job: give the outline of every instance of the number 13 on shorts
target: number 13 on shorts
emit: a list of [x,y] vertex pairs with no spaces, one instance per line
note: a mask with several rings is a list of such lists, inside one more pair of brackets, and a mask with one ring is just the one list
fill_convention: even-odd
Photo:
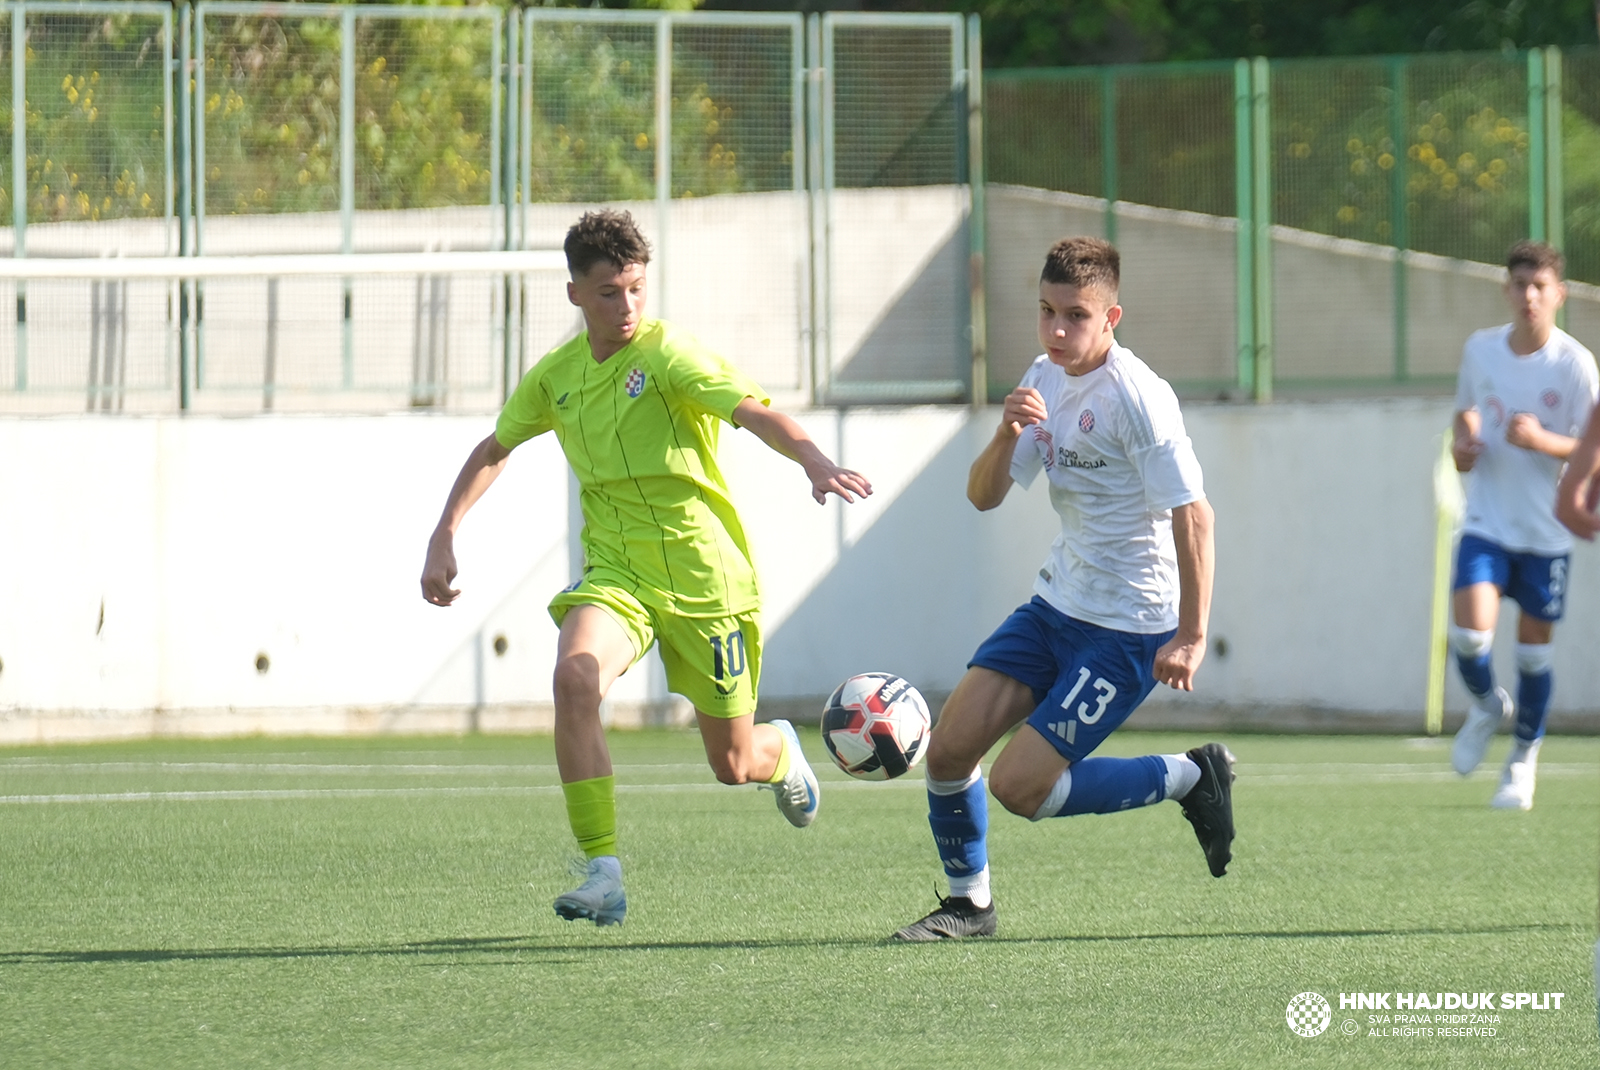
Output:
[[[1069,743],[1076,743],[1077,724],[1093,725],[1099,722],[1118,692],[1116,686],[1102,677],[1094,677],[1091,693],[1082,701],[1077,701],[1093,675],[1088,667],[1081,667],[1073,685],[1060,704],[1061,709],[1067,711],[1069,718],[1057,733]],[[1052,723],[1052,731],[1058,727]]]

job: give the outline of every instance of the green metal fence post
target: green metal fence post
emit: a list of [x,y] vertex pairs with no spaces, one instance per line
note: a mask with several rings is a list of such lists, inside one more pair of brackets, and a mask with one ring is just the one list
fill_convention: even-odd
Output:
[[1115,208],[1119,196],[1118,183],[1118,151],[1116,121],[1117,106],[1116,97],[1116,67],[1101,68],[1101,102],[1102,195],[1105,201],[1105,239],[1114,244],[1117,239],[1117,226]]
[[1564,194],[1562,121],[1563,111],[1563,67],[1561,50],[1554,45],[1545,49],[1545,102],[1546,190],[1546,240],[1560,250],[1564,245]]
[[1237,385],[1241,394],[1254,393],[1255,334],[1254,291],[1255,287],[1253,210],[1254,206],[1253,179],[1254,175],[1253,100],[1251,65],[1247,59],[1236,60],[1234,72],[1235,116],[1236,287]]
[[[508,18],[496,19],[495,33],[496,47],[502,49],[504,78],[495,88],[496,102],[504,101],[493,125],[500,142],[496,159],[499,169],[503,225],[503,248],[509,250],[522,248],[516,230],[518,127],[518,26],[514,10]],[[501,376],[503,397],[508,399],[516,383],[514,370],[518,321],[516,313],[517,276],[507,275],[501,278],[502,316],[502,361]]]
[[660,267],[654,281],[657,315],[665,319],[670,314],[673,273],[669,255],[671,239],[670,226],[671,207],[672,85],[672,66],[673,48],[671,15],[662,14],[656,24],[655,116],[656,126],[655,166],[657,216],[656,225],[656,260]]
[[1536,242],[1546,240],[1548,178],[1547,173],[1547,123],[1545,119],[1545,85],[1544,56],[1542,50],[1536,48],[1529,51],[1527,57],[1528,84],[1527,99],[1527,126],[1529,137],[1529,237]]
[[822,405],[831,375],[831,321],[830,278],[831,264],[829,219],[832,178],[828,136],[831,87],[825,83],[831,74],[828,65],[831,28],[823,27],[822,14],[807,14],[807,147],[809,226],[810,291],[808,304],[811,328],[810,367],[811,404]]
[[968,233],[969,243],[969,316],[971,336],[971,405],[976,409],[988,403],[987,372],[986,271],[986,217],[983,123],[983,107],[980,15],[972,14],[966,18],[966,73],[969,209]]
[[[20,258],[26,257],[27,190],[26,143],[26,23],[24,6],[19,4],[12,8],[11,31],[12,55],[12,190],[14,240],[13,257]],[[15,288],[16,301],[14,382],[16,391],[26,391],[28,382],[26,284],[19,279]]]
[[1273,316],[1272,293],[1273,286],[1270,112],[1270,70],[1267,58],[1257,56],[1252,63],[1252,82],[1253,200],[1252,217],[1254,244],[1254,338],[1255,342],[1254,397],[1259,402],[1270,402],[1273,395]]
[[[198,237],[194,222],[195,198],[195,149],[192,110],[193,90],[191,84],[194,66],[192,45],[193,7],[186,2],[181,8],[178,72],[178,163],[179,203],[178,207],[179,257],[187,257],[195,253],[190,229]],[[178,375],[180,412],[186,412],[190,405],[189,380],[193,346],[191,311],[192,283],[180,277],[177,281],[178,299]]]
[[1397,382],[1409,379],[1408,292],[1409,205],[1405,168],[1407,136],[1406,105],[1408,97],[1408,60],[1403,57],[1393,57],[1389,64],[1391,98],[1389,112],[1391,153],[1394,163],[1390,170],[1391,239],[1395,252],[1393,275],[1393,318],[1394,374]]
[[[355,8],[347,7],[341,13],[340,138],[340,181],[341,251],[347,255],[353,253],[355,76],[354,71],[355,31]],[[346,275],[342,280],[342,384],[345,389],[353,388],[353,279]]]

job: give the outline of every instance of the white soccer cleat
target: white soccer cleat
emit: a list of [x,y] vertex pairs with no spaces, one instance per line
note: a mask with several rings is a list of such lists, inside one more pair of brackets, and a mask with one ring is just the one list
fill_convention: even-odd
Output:
[[1496,809],[1516,809],[1527,811],[1532,809],[1538,754],[1542,740],[1531,743],[1518,761],[1518,750],[1514,749],[1505,767],[1499,787],[1489,804]]
[[1466,720],[1455,736],[1452,748],[1452,766],[1459,775],[1467,776],[1482,762],[1490,741],[1497,730],[1512,717],[1513,705],[1511,698],[1504,688],[1496,686],[1491,693],[1473,702],[1469,708]]
[[577,888],[556,898],[553,905],[557,915],[567,920],[592,919],[597,926],[620,924],[624,920],[627,909],[626,897],[621,878],[620,866],[615,857],[590,859],[587,866],[587,879]]
[[807,827],[814,821],[820,804],[820,786],[801,750],[797,734],[789,720],[775,719],[771,723],[785,738],[790,758],[789,769],[783,781],[775,784],[762,784],[757,787],[773,790],[776,795],[778,807],[788,821],[796,827]]

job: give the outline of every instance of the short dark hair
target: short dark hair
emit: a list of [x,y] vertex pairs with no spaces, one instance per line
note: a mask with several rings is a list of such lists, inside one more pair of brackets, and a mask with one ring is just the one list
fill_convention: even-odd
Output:
[[651,249],[630,213],[624,210],[603,209],[584,213],[568,231],[563,246],[569,271],[574,276],[587,273],[595,264],[603,260],[615,264],[619,269],[633,263],[649,264]]
[[1548,243],[1524,239],[1513,244],[1507,255],[1507,271],[1513,271],[1519,267],[1530,267],[1536,271],[1548,268],[1560,279],[1564,279],[1565,259],[1563,254]]
[[1069,237],[1056,242],[1048,251],[1041,274],[1041,282],[1099,288],[1114,300],[1118,294],[1120,283],[1120,255],[1114,245],[1102,239],[1090,237]]

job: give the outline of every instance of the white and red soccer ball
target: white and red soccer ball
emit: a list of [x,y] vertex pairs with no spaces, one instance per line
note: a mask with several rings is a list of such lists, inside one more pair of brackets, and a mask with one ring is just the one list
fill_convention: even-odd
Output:
[[918,764],[926,748],[932,720],[923,697],[910,683],[892,674],[876,672],[851,676],[835,690],[824,708],[821,728],[825,746],[838,767],[852,777],[865,780],[887,780],[900,776]]

